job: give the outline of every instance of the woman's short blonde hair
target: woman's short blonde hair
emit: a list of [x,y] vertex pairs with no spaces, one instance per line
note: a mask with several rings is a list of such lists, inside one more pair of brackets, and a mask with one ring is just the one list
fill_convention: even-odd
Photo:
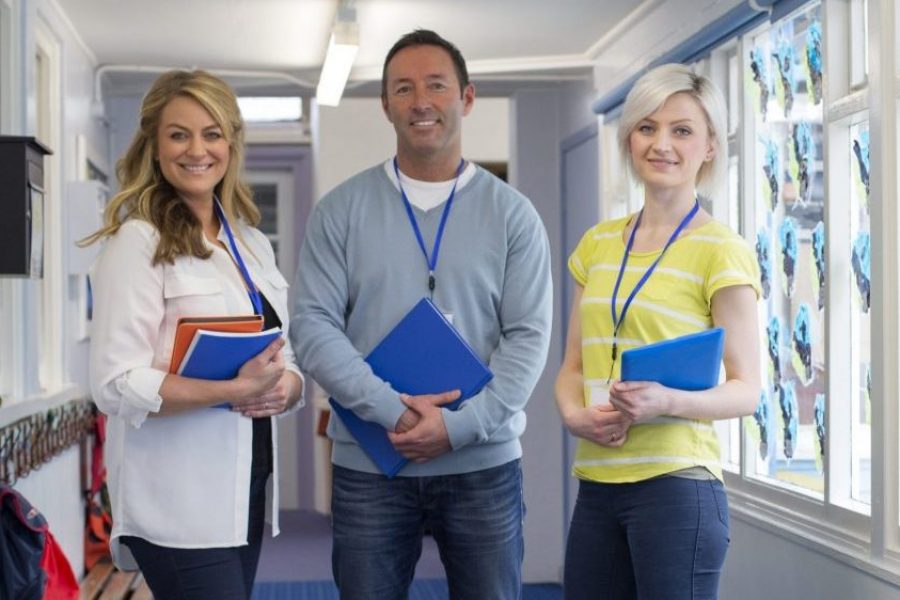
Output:
[[617,133],[619,147],[627,171],[632,178],[639,181],[630,153],[630,136],[640,122],[658,110],[675,93],[686,93],[695,99],[707,117],[707,125],[714,150],[712,159],[701,166],[697,176],[696,186],[703,195],[708,197],[719,192],[719,186],[724,182],[727,165],[727,109],[722,93],[709,78],[696,74],[687,66],[680,64],[666,64],[652,69],[638,79],[626,97]]
[[201,224],[163,175],[158,162],[158,132],[163,109],[176,97],[187,97],[199,103],[221,129],[224,138],[229,144],[229,162],[225,174],[214,190],[228,219],[240,218],[253,225],[259,222],[260,215],[248,186],[241,180],[244,158],[244,125],[234,92],[222,79],[202,70],[189,71],[173,70],[160,75],[143,98],[138,129],[124,156],[118,161],[116,169],[120,190],[107,205],[102,228],[81,242],[85,245],[114,234],[128,218],[138,218],[152,223],[159,230],[160,240],[152,262],[172,262],[176,257],[186,255],[208,258],[211,252],[204,243]]

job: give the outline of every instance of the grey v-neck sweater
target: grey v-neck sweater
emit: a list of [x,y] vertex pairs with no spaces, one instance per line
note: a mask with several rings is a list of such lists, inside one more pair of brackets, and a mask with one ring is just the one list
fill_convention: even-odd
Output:
[[[454,326],[492,370],[495,376],[481,393],[463,403],[457,411],[442,410],[453,451],[425,463],[408,465],[399,474],[404,477],[471,472],[503,464],[522,455],[519,439],[525,427],[524,408],[545,364],[550,335],[552,310],[549,243],[541,220],[527,198],[480,167],[470,182],[456,192],[440,248],[433,301],[443,312],[452,314]],[[298,362],[335,400],[361,417],[392,430],[405,408],[396,390],[373,374],[363,359],[419,299],[428,296],[428,268],[397,189],[380,164],[354,176],[327,194],[314,208],[300,255],[290,331]],[[333,462],[341,467],[375,473],[379,471],[336,417],[330,420],[328,434],[334,441]],[[430,256],[445,203],[427,212],[413,208]]]

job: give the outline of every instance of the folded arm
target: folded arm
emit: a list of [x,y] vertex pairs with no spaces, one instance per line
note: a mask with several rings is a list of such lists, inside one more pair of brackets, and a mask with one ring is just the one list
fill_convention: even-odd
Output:
[[725,328],[724,362],[726,381],[708,390],[690,392],[669,388],[650,382],[615,382],[610,394],[611,404],[635,420],[644,420],[662,415],[699,420],[713,420],[726,419],[752,414],[758,404],[760,392],[759,335],[755,291],[748,285],[736,285],[720,289],[713,295],[711,305],[714,325]]

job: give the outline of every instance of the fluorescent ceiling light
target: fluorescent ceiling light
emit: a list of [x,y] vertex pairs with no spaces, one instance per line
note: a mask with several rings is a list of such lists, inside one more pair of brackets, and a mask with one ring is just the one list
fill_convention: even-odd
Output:
[[337,106],[340,100],[358,50],[358,27],[356,22],[339,21],[335,22],[316,92],[316,100],[319,105],[332,106]]
[[299,121],[302,116],[302,103],[300,97],[238,97],[238,103],[244,122],[290,122]]

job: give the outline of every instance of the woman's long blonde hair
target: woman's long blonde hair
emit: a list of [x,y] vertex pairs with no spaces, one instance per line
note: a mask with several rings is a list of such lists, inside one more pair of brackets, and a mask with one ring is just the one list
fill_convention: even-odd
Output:
[[160,238],[153,259],[153,264],[172,263],[176,257],[190,255],[206,259],[212,254],[204,243],[201,223],[162,174],[158,161],[157,135],[163,110],[173,98],[181,96],[195,100],[208,112],[219,127],[229,144],[230,159],[225,175],[214,190],[228,219],[233,221],[236,216],[253,225],[259,222],[260,214],[252,199],[249,187],[240,179],[244,158],[244,129],[235,94],[224,81],[202,70],[189,71],[175,70],[163,74],[155,81],[142,102],[139,127],[126,153],[117,163],[116,171],[120,189],[104,209],[104,226],[78,244],[88,245],[116,233],[125,221],[132,218],[148,221],[157,228]]

